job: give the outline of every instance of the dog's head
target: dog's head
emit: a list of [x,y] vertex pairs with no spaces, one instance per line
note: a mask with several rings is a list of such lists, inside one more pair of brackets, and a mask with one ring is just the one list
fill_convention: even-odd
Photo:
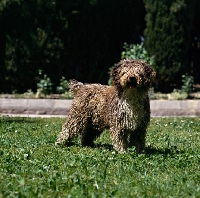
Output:
[[118,87],[120,89],[125,89],[127,88],[132,89],[136,88],[137,89],[145,89],[145,90],[149,88],[151,84],[152,80],[155,76],[156,74],[155,70],[146,63],[144,61],[138,60],[130,60],[126,59],[119,62],[119,63],[114,66],[111,72],[112,79],[114,86]]

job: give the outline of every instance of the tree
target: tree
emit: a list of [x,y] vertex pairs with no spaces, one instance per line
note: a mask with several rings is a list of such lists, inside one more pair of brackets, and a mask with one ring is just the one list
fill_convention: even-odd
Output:
[[15,91],[20,92],[24,92],[28,89],[36,89],[37,81],[39,80],[38,75],[38,70],[41,69],[48,73],[51,73],[51,77],[55,81],[58,77],[57,75],[61,75],[59,70],[63,65],[64,47],[63,36],[67,28],[67,18],[57,8],[55,1],[48,0],[40,1],[30,0],[25,2],[21,0],[7,0],[0,4],[0,26],[2,21],[3,22],[1,35],[2,33],[5,45],[0,47],[4,59],[1,63],[1,83],[0,92],[11,92]]
[[146,28],[144,33],[145,37],[145,47],[149,53],[155,57],[155,62],[158,67],[157,72],[157,78],[158,80],[157,87],[160,91],[167,92],[171,91],[176,86],[180,86],[181,80],[181,75],[187,72],[190,73],[190,54],[192,34],[192,23],[194,12],[194,8],[196,0],[144,0],[146,11]]
[[109,76],[107,73],[109,67],[120,60],[120,53],[124,42],[130,43],[135,35],[142,33],[145,25],[144,18],[145,14],[144,3],[140,0],[80,0],[76,1],[72,0],[44,0],[40,1],[30,0],[26,1],[20,0],[0,0],[0,35],[2,42],[0,42],[0,92],[10,92],[15,91],[22,93],[29,89],[36,91],[36,85],[39,80],[38,71],[40,69],[52,79],[54,92],[59,83],[59,79],[63,76],[67,79],[71,79],[75,78],[80,81],[87,82],[96,82],[104,84],[107,83]]

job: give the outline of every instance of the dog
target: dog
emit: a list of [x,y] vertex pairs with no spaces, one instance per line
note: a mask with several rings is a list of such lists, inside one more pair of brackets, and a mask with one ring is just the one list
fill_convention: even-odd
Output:
[[74,99],[66,121],[62,128],[56,143],[57,144],[70,142],[71,140],[79,135],[81,136],[81,144],[84,146],[94,146],[94,140],[106,129],[109,131],[113,146],[115,150],[121,153],[126,152],[129,147],[135,146],[137,153],[142,153],[145,148],[145,140],[147,128],[150,121],[150,103],[148,93],[152,81],[155,77],[156,73],[155,70],[142,60],[133,60],[123,59],[113,67],[111,71],[111,75],[113,86],[102,85],[100,84],[84,84],[75,80],[71,80],[69,85],[70,91],[74,92]]

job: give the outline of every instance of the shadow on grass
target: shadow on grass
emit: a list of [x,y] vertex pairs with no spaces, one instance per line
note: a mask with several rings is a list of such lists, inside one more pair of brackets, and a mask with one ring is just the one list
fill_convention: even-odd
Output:
[[[184,152],[180,150],[179,151],[175,145],[174,147],[166,148],[161,148],[146,147],[145,150],[144,154],[147,156],[156,155],[165,155],[163,156],[172,155],[170,156],[174,155],[179,154]],[[69,142],[69,141],[61,145],[61,147],[71,147],[69,146],[85,147],[92,148],[105,149],[109,151],[115,151],[113,147],[113,145],[109,144],[97,143],[91,146],[82,146],[78,141],[73,141]],[[128,153],[136,155],[138,154],[135,152],[135,148],[133,146],[133,151],[132,148],[130,148],[128,149]]]
[[99,144],[95,144],[94,147],[95,148],[104,148],[110,151],[114,150],[112,145],[110,144],[105,144],[97,143]]
[[100,143],[89,146],[84,146],[79,143],[77,139],[77,142],[76,140],[74,141],[68,141],[64,143],[58,144],[59,145],[64,148],[67,147],[75,146],[80,147],[81,147],[96,148],[109,150],[110,151],[114,150],[112,145],[110,144],[102,144]]
[[145,153],[147,156],[152,155],[160,154],[165,155],[171,155],[183,153],[183,151],[178,150],[176,146],[173,147],[160,149],[156,148],[149,147],[145,148]]
[[[183,153],[183,151],[178,150],[177,147],[165,148],[161,149],[157,148],[147,147],[146,146],[144,154],[148,156],[152,155],[156,155],[160,154],[165,155],[171,155]],[[104,148],[110,151],[115,151],[112,145],[110,144],[104,144],[98,143],[100,144],[96,144],[92,147],[95,148]],[[134,150],[136,149],[132,149],[135,151],[131,151],[132,152],[137,155],[136,151]],[[130,152],[130,151],[132,148],[127,149],[130,150],[127,152]]]

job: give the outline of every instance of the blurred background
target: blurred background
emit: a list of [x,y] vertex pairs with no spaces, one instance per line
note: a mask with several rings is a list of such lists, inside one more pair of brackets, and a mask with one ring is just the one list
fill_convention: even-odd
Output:
[[157,77],[154,83],[154,89],[163,93],[167,93],[180,88],[183,83],[183,77],[187,81],[192,82],[197,88],[200,83],[200,0],[194,0],[99,0],[0,0],[0,93],[25,93],[28,89],[36,92],[38,88],[38,84],[43,79],[50,83],[52,87],[51,92],[56,93],[59,83],[71,79],[76,79],[85,83],[97,83],[108,84],[110,68],[122,58],[141,58],[147,60],[151,66],[155,68],[157,73]]

